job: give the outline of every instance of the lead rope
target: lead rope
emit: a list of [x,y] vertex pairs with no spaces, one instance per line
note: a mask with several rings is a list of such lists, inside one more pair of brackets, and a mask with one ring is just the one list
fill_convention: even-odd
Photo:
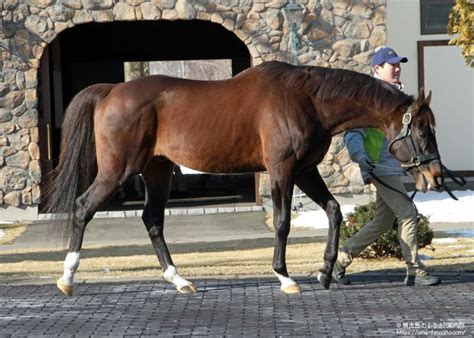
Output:
[[[412,195],[409,197],[404,193],[392,187],[381,180],[378,176],[373,173],[376,166],[385,167],[380,165],[374,164],[367,161],[367,164],[373,168],[368,170],[369,175],[375,180],[387,188],[398,193],[404,197],[410,200],[414,207],[418,215],[418,211],[415,204],[413,200],[417,192],[416,187]],[[442,168],[442,172],[448,176],[454,183],[462,187],[466,184],[466,180],[461,176],[455,174],[450,170],[443,164],[441,164]],[[444,182],[443,187],[445,191],[449,194],[449,196],[455,200],[459,200]]]
[[[416,188],[410,197],[406,194],[405,193],[394,188],[389,185],[381,180],[378,176],[373,173],[373,170],[374,170],[376,166],[380,166],[381,165],[374,164],[367,161],[367,163],[372,169],[369,169],[368,172],[371,177],[379,183],[389,189],[401,195],[405,198],[408,199],[413,206],[415,210],[417,216],[415,217],[418,217],[418,210],[413,200],[417,192]],[[397,222],[397,219],[394,220],[394,226]]]
[[[462,176],[454,174],[452,171],[442,164],[442,170],[453,182],[462,187],[466,185],[466,180]],[[450,196],[452,198],[455,200],[459,200],[458,199],[451,191],[446,184],[447,183],[443,183],[443,186],[445,190]]]

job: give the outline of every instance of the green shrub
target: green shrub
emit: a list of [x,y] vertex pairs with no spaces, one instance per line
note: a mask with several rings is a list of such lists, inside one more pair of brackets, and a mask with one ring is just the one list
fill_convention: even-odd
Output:
[[[397,226],[395,223],[394,226],[380,236],[378,240],[373,243],[360,254],[360,257],[365,258],[394,257],[402,259],[402,255],[397,232]],[[375,208],[375,202],[372,202],[365,205],[361,205],[356,207],[353,212],[348,214],[345,220],[341,226],[340,237],[340,246],[344,245],[345,241],[354,235],[360,228],[373,219]],[[418,219],[417,238],[419,249],[431,244],[433,237],[433,232],[429,225],[429,221],[427,217],[419,213],[417,219]]]

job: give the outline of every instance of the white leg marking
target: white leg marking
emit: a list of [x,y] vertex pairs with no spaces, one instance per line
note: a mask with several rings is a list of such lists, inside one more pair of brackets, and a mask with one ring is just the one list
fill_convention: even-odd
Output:
[[174,266],[169,266],[165,272],[164,271],[164,276],[165,280],[174,284],[178,289],[182,288],[191,284],[190,282],[182,278],[179,274],[177,270]]
[[281,275],[274,271],[275,274],[278,278],[281,284],[281,290],[283,290],[287,288],[292,285],[297,285],[297,283],[295,281],[288,277]]
[[63,275],[60,279],[67,285],[73,285],[73,281],[74,275],[79,265],[80,259],[80,253],[78,252],[72,252],[68,253],[64,262],[64,271]]

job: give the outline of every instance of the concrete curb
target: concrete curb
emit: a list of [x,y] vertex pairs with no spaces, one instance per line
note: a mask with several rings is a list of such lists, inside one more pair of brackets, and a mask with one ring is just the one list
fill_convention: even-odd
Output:
[[[261,206],[242,206],[240,207],[219,207],[187,208],[179,208],[165,209],[165,216],[202,215],[247,212],[261,212],[265,209]],[[105,211],[97,212],[94,216],[94,218],[126,218],[141,217],[144,210],[125,210],[123,211]],[[67,218],[67,215],[45,214],[38,214],[38,220],[49,220],[54,219]]]

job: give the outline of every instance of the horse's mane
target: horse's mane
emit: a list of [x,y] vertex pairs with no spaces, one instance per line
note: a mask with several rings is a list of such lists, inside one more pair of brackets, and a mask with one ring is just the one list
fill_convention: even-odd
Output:
[[368,75],[344,69],[335,69],[312,66],[295,66],[280,62],[273,61],[261,64],[257,67],[266,74],[270,81],[278,80],[288,89],[302,92],[318,100],[328,101],[346,99],[372,105],[379,111],[387,112],[389,114],[395,111],[399,107],[413,102],[415,98],[404,93],[383,81],[374,78]]

